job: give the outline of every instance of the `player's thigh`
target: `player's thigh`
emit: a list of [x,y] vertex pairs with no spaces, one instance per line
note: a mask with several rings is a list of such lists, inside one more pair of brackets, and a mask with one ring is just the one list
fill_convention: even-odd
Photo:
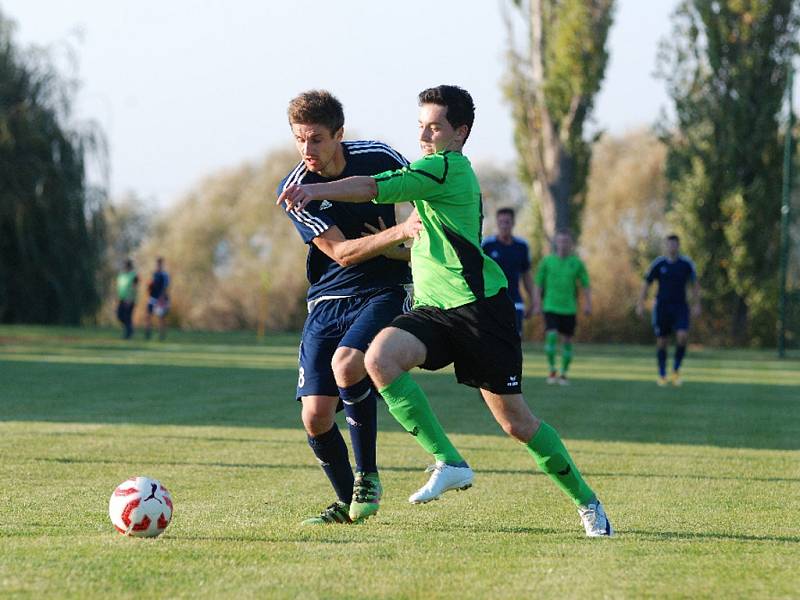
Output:
[[528,442],[538,429],[540,422],[538,418],[534,416],[521,394],[498,394],[485,389],[480,389],[481,394],[487,406],[495,419],[507,434],[522,442]]
[[304,427],[309,435],[315,436],[323,434],[330,430],[333,426],[339,402],[338,396],[325,396],[314,395],[310,396],[304,396],[300,399],[302,404],[301,415]]
[[359,304],[347,316],[345,323],[346,330],[340,341],[339,346],[357,349],[364,353],[380,330],[387,326],[398,316],[402,314],[405,297],[405,292],[401,288],[384,290],[359,300]]
[[309,315],[304,326],[300,346],[299,354],[298,377],[296,398],[319,395],[326,396],[338,396],[338,389],[332,367],[332,361],[334,353],[342,337],[342,331],[337,317],[339,308],[328,303],[339,302],[335,300],[318,304]]

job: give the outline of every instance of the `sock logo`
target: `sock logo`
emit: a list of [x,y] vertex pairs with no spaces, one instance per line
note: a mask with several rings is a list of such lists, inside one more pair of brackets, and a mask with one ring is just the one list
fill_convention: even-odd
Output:
[[410,431],[408,431],[409,434],[415,437],[418,435],[419,431],[419,428],[420,427],[416,426]]
[[564,476],[568,475],[571,471],[571,466],[567,464],[566,468],[561,471],[559,471],[557,472],[559,476]]
[[362,425],[361,424],[354,420],[352,417],[348,416],[347,418],[346,416],[346,421],[350,426],[355,427],[359,427]]

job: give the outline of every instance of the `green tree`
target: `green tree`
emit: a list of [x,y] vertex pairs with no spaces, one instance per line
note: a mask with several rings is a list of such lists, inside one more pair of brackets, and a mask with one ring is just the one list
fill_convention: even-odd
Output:
[[[589,169],[592,141],[586,139],[584,125],[593,108],[594,99],[601,86],[608,57],[606,42],[613,18],[614,0],[511,0],[518,12],[507,16],[509,43],[508,75],[505,90],[515,120],[515,142],[519,158],[520,178],[528,189],[532,201],[538,204],[538,235],[551,242],[557,229],[571,227],[577,233],[585,198],[586,181]],[[525,43],[517,45],[514,33],[522,25]]]
[[46,53],[18,50],[13,41],[13,24],[0,13],[0,323],[27,322],[77,324],[84,317],[94,314],[101,297],[97,273],[102,261],[104,190],[90,187],[86,181],[85,162],[92,154],[103,160],[102,137],[92,127],[81,131],[70,125],[74,84],[59,74]]
[[674,129],[664,136],[669,146],[667,168],[670,196],[670,219],[683,238],[683,246],[697,264],[706,297],[705,307],[715,330],[728,332],[728,339],[738,343],[764,344],[774,340],[776,303],[782,160],[782,135],[779,122],[788,67],[796,51],[800,6],[796,0],[684,0],[673,15],[674,32],[662,48],[659,67],[673,102],[676,121]]

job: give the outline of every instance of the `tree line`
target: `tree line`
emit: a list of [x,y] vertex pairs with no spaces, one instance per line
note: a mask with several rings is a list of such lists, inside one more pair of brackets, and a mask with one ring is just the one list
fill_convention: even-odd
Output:
[[[670,96],[672,117],[653,127],[614,137],[590,131],[594,99],[601,88],[609,56],[607,45],[616,7],[614,0],[509,0],[503,9],[508,31],[506,94],[515,125],[516,170],[502,165],[476,165],[487,200],[487,233],[491,233],[493,208],[509,204],[519,208],[519,232],[530,239],[535,259],[549,252],[554,232],[568,226],[574,232],[593,279],[595,316],[583,334],[595,340],[647,340],[648,325],[635,319],[632,308],[644,269],[657,254],[664,234],[677,231],[700,272],[705,313],[699,327],[712,343],[765,345],[775,340],[783,138],[784,91],[800,28],[800,6],[791,0],[683,0],[672,13],[672,35],[661,44],[657,68]],[[160,215],[151,215],[135,195],[106,203],[104,190],[86,182],[86,160],[103,158],[102,136],[96,128],[74,126],[70,110],[75,87],[44,57],[15,47],[11,22],[0,18],[0,322],[77,323],[88,320],[110,320],[112,300],[111,281],[123,257],[134,255],[144,278],[156,255],[165,255],[173,277],[173,322],[191,328],[291,329],[302,323],[305,249],[284,216],[270,205],[275,188],[297,159],[290,148],[272,151],[261,161],[211,175]]]

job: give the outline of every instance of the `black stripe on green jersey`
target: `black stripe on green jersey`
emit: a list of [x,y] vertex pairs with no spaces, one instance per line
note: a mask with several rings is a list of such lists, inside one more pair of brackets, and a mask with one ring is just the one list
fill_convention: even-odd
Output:
[[480,299],[485,298],[485,284],[483,272],[484,261],[484,257],[480,247],[477,247],[455,231],[442,223],[441,227],[443,232],[455,251],[462,266],[461,273],[470,290],[476,299]]
[[[431,179],[440,184],[445,184],[449,168],[449,162],[447,156],[449,151],[443,153],[444,170],[441,178],[422,169],[407,167],[407,170],[414,173],[418,173]],[[384,181],[396,177],[402,176],[402,173],[396,172],[384,177],[374,177],[376,182]]]

